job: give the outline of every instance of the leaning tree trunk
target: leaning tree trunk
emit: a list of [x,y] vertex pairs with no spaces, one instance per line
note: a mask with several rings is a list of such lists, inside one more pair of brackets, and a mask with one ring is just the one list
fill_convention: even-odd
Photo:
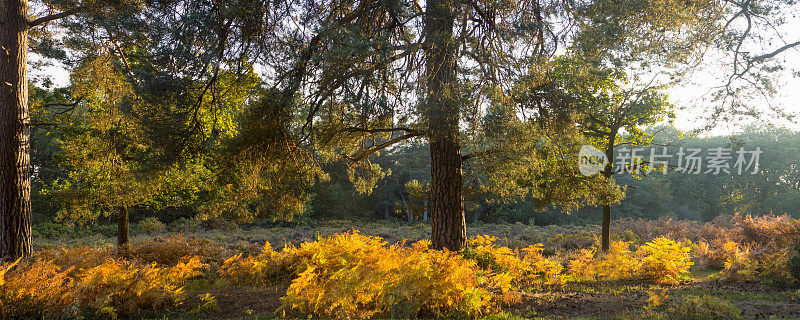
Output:
[[[610,248],[610,235],[611,213],[611,205],[602,205],[602,220],[601,247],[603,252],[608,252]],[[606,145],[605,152],[608,162],[603,173],[604,177],[609,178],[613,175],[614,154],[613,152],[616,136],[618,129],[612,130],[608,137],[608,144]]]
[[30,172],[29,163],[29,130],[27,56],[28,39],[27,0],[0,0],[0,257],[15,258],[30,255],[32,251],[31,240]]
[[459,140],[459,113],[455,72],[455,49],[453,37],[454,16],[453,8],[457,2],[450,0],[432,0],[427,2],[424,31],[426,41],[425,45],[426,63],[426,99],[425,114],[427,122],[431,157],[431,177],[430,206],[432,217],[432,247],[437,249],[445,248],[454,251],[460,250],[466,245],[466,232],[465,219],[462,204],[462,174],[461,169],[462,161]]

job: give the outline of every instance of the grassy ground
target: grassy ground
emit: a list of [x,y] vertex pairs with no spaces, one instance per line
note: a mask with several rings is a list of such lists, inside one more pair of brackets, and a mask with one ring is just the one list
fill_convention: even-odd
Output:
[[[277,248],[289,243],[297,245],[303,242],[312,241],[318,237],[327,237],[352,230],[357,230],[366,235],[381,237],[390,244],[402,241],[413,242],[431,237],[430,225],[421,223],[412,224],[393,222],[357,222],[333,220],[311,225],[292,227],[265,227],[227,225],[220,228],[204,228],[189,222],[179,223],[171,225],[161,232],[149,233],[141,232],[136,225],[131,231],[131,242],[141,242],[178,233],[193,237],[204,238],[229,244],[250,245],[260,248],[267,241]],[[491,235],[499,238],[498,244],[509,247],[524,247],[533,243],[541,243],[553,250],[568,250],[592,245],[600,228],[596,226],[554,226],[538,227],[519,224],[490,224],[470,225],[467,230],[468,237],[479,235]],[[100,246],[116,244],[116,226],[108,227],[109,231],[85,236],[71,237],[34,238],[34,245],[38,250],[61,246],[87,245]]]

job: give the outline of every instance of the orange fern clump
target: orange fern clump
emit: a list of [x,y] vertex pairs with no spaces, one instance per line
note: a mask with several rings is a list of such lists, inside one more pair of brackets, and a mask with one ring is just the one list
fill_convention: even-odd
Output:
[[692,264],[690,253],[691,248],[687,245],[670,240],[666,238],[660,237],[639,247],[634,253],[630,248],[631,243],[621,241],[611,242],[610,251],[604,254],[597,252],[597,248],[584,249],[579,252],[576,258],[570,259],[567,278],[571,281],[602,281],[641,278],[650,279],[660,283],[674,283],[688,276],[688,271]]
[[468,243],[468,248],[464,253],[465,257],[476,261],[479,267],[485,269],[498,273],[508,273],[514,275],[521,275],[526,268],[526,264],[520,259],[514,251],[507,247],[497,247],[493,244],[497,239],[491,236],[478,235],[475,239],[470,239]]
[[185,279],[198,275],[202,267],[198,257],[188,258],[172,267],[162,267],[155,264],[141,265],[135,262],[109,258],[102,264],[77,270],[74,266],[64,268],[52,260],[33,259],[18,263],[15,268],[10,269],[12,265],[0,267],[0,297],[3,307],[1,316],[10,316],[14,318],[51,318],[97,316],[113,318],[119,315],[130,315],[142,310],[160,309],[175,306],[182,298],[183,290],[180,286]]
[[63,269],[51,261],[35,260],[22,261],[18,260],[6,266],[0,266],[0,301],[3,305],[3,313],[0,317],[4,315],[23,318],[40,318],[46,316],[50,317],[61,315],[68,310],[67,306],[71,303],[72,299],[70,289],[72,285],[72,280],[69,275],[73,268]]
[[410,247],[389,246],[379,238],[366,236],[352,232],[304,243],[298,248],[292,250],[293,254],[304,258],[295,260],[293,267],[297,274],[282,300],[284,311],[296,311],[339,318],[368,318],[378,314],[401,314],[412,317],[421,312],[478,314],[491,307],[491,294],[483,287],[474,269],[474,262],[462,259],[455,253],[428,249],[425,241]]
[[662,237],[660,237],[642,246],[637,253],[642,255],[641,264],[641,273],[645,278],[649,278],[661,283],[675,283],[687,277],[689,273],[689,269],[693,264],[690,253],[691,249],[689,245],[684,244]]
[[550,260],[544,257],[543,252],[544,249],[543,244],[539,243],[523,249],[524,253],[523,262],[526,266],[523,278],[528,280],[529,282],[545,284],[552,284],[561,283],[565,280],[561,273],[563,269],[561,262]]
[[597,277],[604,280],[617,280],[635,277],[639,271],[639,261],[636,260],[630,249],[630,242],[616,241],[611,243],[609,252],[602,257],[596,264],[596,269]]
[[508,291],[512,285],[529,285],[558,283],[562,281],[560,274],[563,267],[559,262],[549,260],[542,255],[544,248],[542,244],[535,244],[521,250],[513,250],[507,247],[495,246],[496,237],[479,235],[469,240],[467,250],[463,251],[463,256],[476,262],[479,268],[490,273],[489,275],[504,293]]
[[692,252],[700,267],[710,269],[720,269],[724,268],[726,259],[734,252],[730,251],[735,247],[739,247],[737,243],[730,241],[724,242],[719,239],[711,243],[704,241],[700,241],[692,247]]
[[114,259],[116,249],[112,247],[100,247],[80,246],[68,247],[62,246],[54,249],[37,252],[34,258],[39,260],[50,261],[63,268],[74,267],[75,270],[92,268],[102,264],[111,259]]
[[294,251],[294,247],[287,247],[286,250],[279,252],[273,250],[270,243],[266,242],[260,254],[253,256],[244,256],[241,252],[225,260],[218,271],[221,277],[222,283],[231,283],[237,285],[241,285],[258,286],[267,284],[270,279],[274,279],[281,276],[285,277],[290,275],[288,258],[291,258]]
[[79,307],[90,310],[97,314],[115,317],[119,314],[129,315],[143,309],[161,309],[175,306],[184,298],[182,284],[185,279],[199,275],[202,268],[199,257],[192,257],[183,262],[179,262],[173,267],[161,267],[154,263],[143,265],[121,260],[111,260],[95,268],[81,271],[77,277],[73,293],[75,302]]
[[584,249],[580,251],[575,259],[569,261],[568,278],[572,281],[606,281],[633,278],[638,274],[638,264],[640,263],[631,252],[629,242],[616,241],[611,243],[609,252],[604,254],[598,253],[596,248],[590,249]]

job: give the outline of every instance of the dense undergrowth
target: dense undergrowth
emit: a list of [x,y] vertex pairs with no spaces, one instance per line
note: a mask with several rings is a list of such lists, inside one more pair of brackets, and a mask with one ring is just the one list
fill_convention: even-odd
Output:
[[[797,255],[793,247],[800,232],[800,221],[784,216],[748,217],[734,216],[703,224],[685,221],[659,220],[623,220],[615,225],[615,240],[608,254],[599,253],[593,233],[554,233],[547,236],[547,242],[508,247],[508,239],[483,234],[471,238],[467,249],[462,252],[431,250],[427,240],[390,243],[379,237],[352,231],[326,236],[297,244],[287,243],[279,249],[267,242],[261,249],[250,243],[225,243],[181,234],[135,243],[122,256],[112,247],[71,246],[41,250],[33,258],[0,264],[0,315],[9,318],[97,318],[131,317],[143,313],[169,309],[200,310],[212,304],[214,297],[205,293],[197,306],[186,306],[187,291],[183,288],[188,279],[202,279],[209,288],[230,287],[261,287],[285,282],[288,287],[281,301],[279,313],[300,316],[312,315],[337,318],[444,316],[474,316],[497,313],[502,307],[519,303],[526,294],[572,283],[624,280],[635,280],[666,284],[690,281],[690,268],[718,270],[717,277],[731,281],[767,282],[782,285],[794,285],[793,268]],[[594,239],[587,244],[564,244],[574,239],[579,243],[587,237]],[[541,234],[528,234],[532,238],[542,238]]]

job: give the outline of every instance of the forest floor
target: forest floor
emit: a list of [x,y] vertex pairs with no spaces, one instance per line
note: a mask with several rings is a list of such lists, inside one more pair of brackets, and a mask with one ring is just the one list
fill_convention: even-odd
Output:
[[[570,283],[540,287],[519,293],[517,301],[503,307],[500,312],[477,318],[489,319],[698,319],[704,314],[693,309],[721,309],[711,314],[741,313],[741,319],[800,319],[800,290],[764,283],[729,282],[718,277],[718,271],[692,267],[692,279],[677,285],[666,285],[636,280]],[[427,239],[430,235],[430,227],[420,224],[412,225],[379,223],[360,225],[333,222],[317,227],[225,229],[206,230],[171,226],[166,230],[153,234],[134,233],[132,242],[149,242],[178,233],[194,239],[205,239],[235,252],[256,253],[268,241],[276,250],[286,244],[296,244],[356,229],[366,235],[378,236],[390,243]],[[289,286],[288,282],[252,287],[229,286],[217,287],[209,278],[189,279],[186,285],[186,300],[178,309],[145,315],[147,319],[276,319],[291,318],[306,319],[307,315],[283,315],[278,310]],[[545,253],[556,254],[589,246],[596,241],[596,226],[559,226],[537,227],[520,224],[489,224],[468,227],[470,238],[476,234],[486,234],[498,237],[498,244],[513,248],[526,246],[533,243],[544,243]],[[81,245],[98,246],[112,245],[115,240],[110,236],[96,235],[69,239],[37,240],[35,245],[39,251],[62,246],[72,247]],[[615,234],[618,240],[642,242],[650,231],[661,235],[673,229],[695,234],[684,225],[679,228],[657,227],[645,226],[635,233],[619,230]],[[200,311],[195,308],[201,304],[200,296],[209,293],[216,299],[216,307]]]

